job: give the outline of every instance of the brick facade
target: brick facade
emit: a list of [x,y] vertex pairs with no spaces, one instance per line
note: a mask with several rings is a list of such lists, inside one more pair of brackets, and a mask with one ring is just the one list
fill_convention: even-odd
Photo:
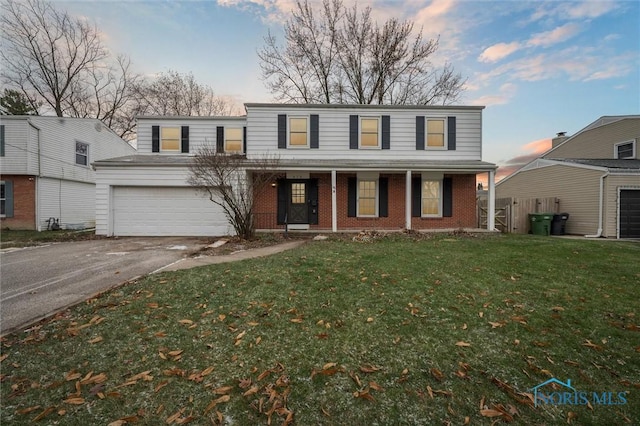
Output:
[[[380,174],[380,177],[388,177],[388,217],[368,218],[348,217],[347,213],[348,199],[347,182],[349,177],[355,177],[356,173],[337,173],[337,222],[338,230],[358,230],[363,229],[400,230],[405,228],[405,197],[406,191],[405,174]],[[444,175],[452,178],[453,191],[453,208],[452,217],[428,218],[412,218],[412,229],[417,229],[476,228],[476,174],[467,175]],[[283,225],[277,225],[277,186],[269,186],[261,192],[256,194],[254,208],[257,229],[283,229]],[[332,226],[331,219],[331,173],[312,173],[309,178],[318,180],[318,225],[311,225],[310,230],[331,230]]]
[[18,175],[2,175],[1,180],[13,182],[13,217],[0,219],[0,228],[35,230],[36,228],[36,178],[32,176]]

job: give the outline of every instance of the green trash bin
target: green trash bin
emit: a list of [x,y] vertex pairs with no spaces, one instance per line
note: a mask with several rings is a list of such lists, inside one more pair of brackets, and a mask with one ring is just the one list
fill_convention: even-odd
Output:
[[553,218],[553,213],[533,213],[529,215],[530,229],[530,233],[534,235],[542,235],[546,236],[550,235],[551,225]]

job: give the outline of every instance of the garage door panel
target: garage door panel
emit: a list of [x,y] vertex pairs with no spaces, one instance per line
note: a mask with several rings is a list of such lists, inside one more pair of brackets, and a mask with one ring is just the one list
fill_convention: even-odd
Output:
[[620,197],[619,211],[620,219],[620,227],[619,234],[621,238],[640,238],[640,190],[620,190]]
[[232,230],[227,221],[221,208],[199,193],[195,189],[188,187],[113,187],[113,223],[114,235],[129,236],[213,236],[229,234]]

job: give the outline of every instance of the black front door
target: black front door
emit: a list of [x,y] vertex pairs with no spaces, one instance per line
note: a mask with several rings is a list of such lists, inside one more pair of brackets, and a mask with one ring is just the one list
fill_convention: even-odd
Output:
[[619,207],[620,211],[620,227],[619,234],[620,238],[640,238],[640,190],[620,190],[620,203]]
[[293,224],[309,224],[308,215],[309,211],[308,204],[308,181],[289,181],[288,184],[289,193],[288,214],[288,223]]

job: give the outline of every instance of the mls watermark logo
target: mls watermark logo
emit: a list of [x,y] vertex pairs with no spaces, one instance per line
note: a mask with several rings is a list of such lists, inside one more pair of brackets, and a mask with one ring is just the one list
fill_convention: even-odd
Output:
[[[627,391],[619,392],[613,392],[609,391],[601,392],[590,392],[580,391],[571,386],[571,379],[567,379],[566,383],[554,378],[552,378],[530,389],[534,394],[534,403],[536,407],[541,404],[558,405],[603,405],[608,406],[623,405],[627,403]],[[554,385],[558,385],[553,387],[550,393],[545,387]],[[561,390],[556,390],[559,386]]]

